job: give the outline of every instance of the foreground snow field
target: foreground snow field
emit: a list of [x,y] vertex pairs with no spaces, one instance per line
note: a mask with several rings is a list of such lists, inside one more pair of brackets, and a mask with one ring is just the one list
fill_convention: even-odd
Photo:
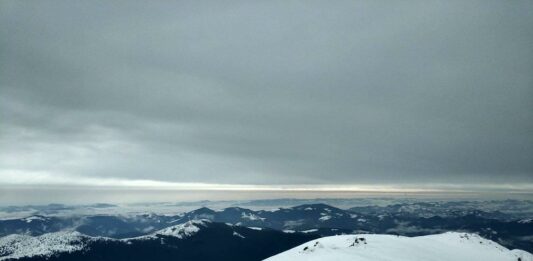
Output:
[[485,239],[475,234],[452,232],[441,234],[416,237],[406,237],[390,235],[363,234],[359,235],[345,235],[326,237],[311,241],[267,259],[267,261],[296,261],[300,260],[313,261],[338,261],[343,260],[364,261],[369,260],[420,261],[478,260],[489,261],[533,261],[533,254],[520,250],[510,250],[490,240]]

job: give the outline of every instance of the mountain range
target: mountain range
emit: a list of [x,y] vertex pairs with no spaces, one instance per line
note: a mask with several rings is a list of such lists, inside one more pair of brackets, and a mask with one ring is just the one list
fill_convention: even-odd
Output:
[[[107,260],[103,257],[113,257],[109,260],[132,260],[136,257],[148,258],[149,253],[157,253],[158,260],[165,260],[175,256],[182,256],[184,260],[211,260],[212,255],[218,255],[218,260],[260,260],[289,249],[310,240],[326,236],[362,234],[384,234],[413,237],[444,233],[448,231],[455,231],[463,233],[473,233],[510,249],[521,249],[533,252],[533,221],[522,214],[518,214],[465,208],[455,208],[439,203],[431,204],[411,203],[382,206],[361,206],[345,209],[319,203],[267,210],[254,210],[238,207],[230,207],[218,210],[202,207],[191,211],[173,214],[97,215],[33,215],[22,218],[0,220],[0,259],[19,258],[23,260],[40,260],[44,257],[55,260],[96,260]],[[177,237],[186,227],[195,228],[191,238],[187,233]],[[59,253],[55,250],[59,244],[67,247],[59,247]],[[177,231],[177,234],[169,235],[169,231]],[[182,254],[184,248],[191,251]],[[35,252],[28,253],[25,249],[30,249]],[[210,251],[219,248],[215,253]]]

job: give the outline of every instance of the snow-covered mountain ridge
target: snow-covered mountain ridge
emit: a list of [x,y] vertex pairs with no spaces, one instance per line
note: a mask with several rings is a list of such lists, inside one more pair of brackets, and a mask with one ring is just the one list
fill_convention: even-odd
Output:
[[35,236],[13,234],[0,238],[0,260],[13,259],[24,257],[41,256],[48,257],[56,253],[78,251],[83,249],[92,238],[75,231],[62,231],[34,237]]
[[126,242],[140,240],[148,240],[163,236],[173,237],[181,239],[191,236],[198,232],[201,228],[206,226],[211,221],[203,220],[194,220],[168,227],[145,236],[119,240],[105,237],[93,237],[82,234],[76,231],[64,231],[46,234],[39,236],[20,235],[14,234],[0,238],[0,260],[15,259],[23,257],[31,257],[35,256],[48,257],[58,253],[73,252],[83,250],[90,242],[101,241],[119,241]]
[[490,240],[485,239],[475,234],[451,232],[440,234],[415,237],[405,237],[401,236],[368,234],[331,236],[311,241],[267,259],[265,261],[296,261],[300,260],[313,261],[328,261],[353,260],[364,261],[368,260],[397,261],[412,261],[417,260],[431,261],[466,260],[503,261],[533,261],[533,255],[525,251],[519,250],[510,250]]
[[193,235],[199,231],[202,227],[206,227],[212,221],[206,220],[193,220],[180,224],[172,226],[159,230],[148,235],[133,238],[123,239],[121,241],[126,241],[147,239],[151,239],[156,238],[162,236],[168,236],[177,238],[182,239]]
[[183,260],[198,261],[209,260],[232,261],[246,261],[261,260],[292,248],[310,240],[318,238],[320,236],[302,233],[285,233],[281,231],[265,228],[258,230],[236,225],[204,220],[192,220],[184,223],[173,225],[142,236],[121,239],[98,236],[89,236],[73,230],[50,233],[37,236],[13,234],[0,238],[0,261],[13,261],[17,260],[34,261],[134,261],[156,260],[161,261]]

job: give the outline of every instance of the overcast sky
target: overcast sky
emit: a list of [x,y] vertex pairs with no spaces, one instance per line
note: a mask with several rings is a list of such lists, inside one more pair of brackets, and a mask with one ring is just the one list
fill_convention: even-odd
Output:
[[436,184],[460,185],[499,184],[533,184],[533,1],[169,1],[8,1],[0,1],[0,185],[49,184],[107,185],[114,184],[172,184],[189,183],[266,185],[335,184],[353,185]]

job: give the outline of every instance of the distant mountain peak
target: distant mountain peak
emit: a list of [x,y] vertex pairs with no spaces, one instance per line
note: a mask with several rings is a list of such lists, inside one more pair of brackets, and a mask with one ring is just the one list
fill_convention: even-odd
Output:
[[292,208],[292,209],[303,210],[316,210],[335,211],[339,210],[341,209],[322,203],[317,203],[315,204],[305,204],[293,207]]
[[202,208],[199,208],[190,212],[190,213],[197,214],[214,214],[215,212],[215,211],[209,208],[205,207],[200,207]]
[[157,231],[152,234],[158,236],[170,236],[175,237],[180,239],[188,237],[193,235],[197,233],[202,227],[206,227],[211,221],[204,219],[199,220],[193,220],[180,224],[168,227]]

